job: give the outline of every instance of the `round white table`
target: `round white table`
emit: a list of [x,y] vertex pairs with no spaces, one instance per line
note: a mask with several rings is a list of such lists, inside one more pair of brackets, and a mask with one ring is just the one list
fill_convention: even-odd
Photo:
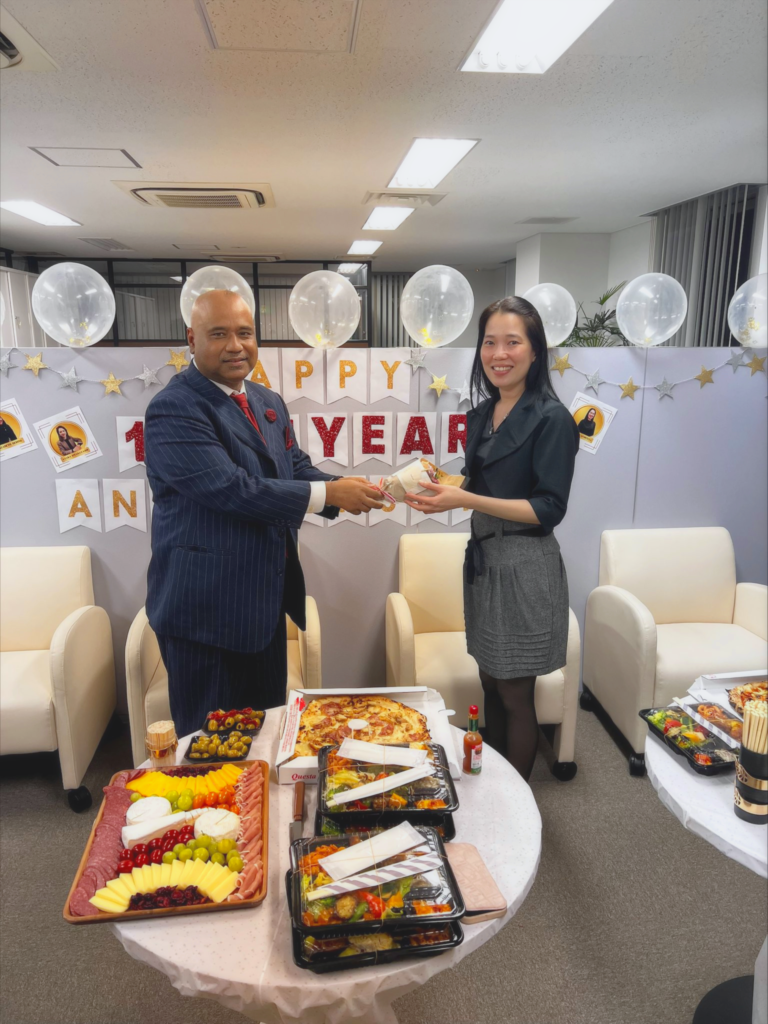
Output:
[[[456,841],[475,843],[507,901],[509,910],[503,918],[464,927],[464,942],[458,947],[436,958],[406,960],[387,965],[322,975],[295,967],[292,957],[291,932],[284,880],[289,864],[289,825],[292,815],[293,786],[277,784],[273,767],[270,779],[268,896],[262,904],[255,909],[111,925],[128,954],[165,973],[181,995],[209,997],[257,1022],[278,1024],[397,1024],[391,1002],[458,962],[497,933],[520,908],[535,879],[541,853],[541,818],[530,788],[500,755],[485,745],[482,775],[462,778],[458,784],[460,807],[455,815]],[[251,757],[274,764],[282,708],[268,710],[262,733],[254,740]],[[316,806],[316,787],[306,786],[304,834],[311,836]],[[179,743],[179,763],[187,745],[186,738]],[[463,733],[452,729],[458,750]],[[435,1021],[441,1018],[437,1007]]]
[[[649,732],[645,748],[645,762],[649,778],[662,802],[686,828],[705,839],[725,854],[764,878],[768,878],[768,832],[765,826],[751,824],[737,817],[734,811],[734,773],[729,772],[719,776],[705,777],[694,772],[683,758],[671,751],[660,739]],[[755,970],[751,1017],[752,1024],[768,1024],[768,937],[759,952]],[[707,1019],[707,1000],[715,1001],[718,990],[723,989],[725,998],[744,979],[734,979],[714,989],[702,1001],[694,1019],[694,1024]],[[737,1024],[737,1020],[731,1017],[731,1024]]]

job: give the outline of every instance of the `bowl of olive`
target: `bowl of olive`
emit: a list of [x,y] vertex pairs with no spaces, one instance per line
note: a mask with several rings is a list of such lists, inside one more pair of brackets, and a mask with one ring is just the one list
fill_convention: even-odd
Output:
[[249,754],[253,737],[238,730],[233,729],[226,735],[215,734],[211,735],[196,735],[192,737],[184,756],[186,760],[196,763],[231,761],[244,760]]
[[228,733],[232,730],[236,730],[246,734],[254,734],[261,729],[266,712],[249,708],[226,711],[219,709],[208,713],[203,727],[203,731],[210,734],[219,734]]

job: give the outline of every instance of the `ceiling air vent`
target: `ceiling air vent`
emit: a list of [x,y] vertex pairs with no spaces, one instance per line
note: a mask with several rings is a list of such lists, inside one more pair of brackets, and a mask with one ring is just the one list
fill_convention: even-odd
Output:
[[241,185],[229,185],[200,183],[130,182],[115,181],[114,184],[144,206],[186,209],[257,209],[275,206],[271,188],[268,184],[252,183]]
[[441,193],[422,191],[385,190],[366,193],[363,199],[364,204],[373,203],[378,206],[391,206],[416,208],[428,205],[435,206],[445,197],[447,193]]
[[574,221],[579,218],[573,217],[542,216],[540,217],[533,217],[516,222],[518,224],[531,224],[554,225],[569,223]]
[[79,240],[103,250],[108,251],[134,251],[132,248],[112,238],[80,238]]
[[276,263],[282,259],[281,255],[271,254],[258,254],[241,251],[233,252],[219,252],[205,253],[203,258],[226,262]]
[[16,69],[14,71],[47,72],[59,70],[59,66],[24,28],[4,7],[0,4],[0,70]]

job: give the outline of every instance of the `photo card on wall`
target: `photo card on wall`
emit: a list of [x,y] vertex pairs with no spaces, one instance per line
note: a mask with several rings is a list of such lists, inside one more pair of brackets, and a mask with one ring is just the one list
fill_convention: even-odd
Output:
[[102,452],[94,436],[80,407],[76,406],[63,411],[54,417],[48,417],[35,423],[34,427],[57,473],[63,472],[101,456]]
[[579,449],[593,454],[596,453],[605,436],[612,421],[618,410],[616,408],[578,391],[572,401],[569,409],[578,427],[580,436]]
[[36,449],[37,445],[33,433],[28,426],[17,401],[12,398],[0,402],[0,461],[10,459]]

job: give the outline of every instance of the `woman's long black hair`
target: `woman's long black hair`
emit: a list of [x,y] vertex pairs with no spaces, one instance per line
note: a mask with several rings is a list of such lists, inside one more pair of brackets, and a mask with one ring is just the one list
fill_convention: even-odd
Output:
[[481,350],[489,317],[497,313],[510,313],[520,316],[524,323],[526,334],[532,346],[535,358],[526,377],[526,391],[532,392],[538,397],[549,397],[559,401],[552,385],[549,373],[548,354],[545,331],[540,315],[534,306],[523,298],[513,296],[498,300],[487,307],[480,316],[478,328],[478,340],[472,370],[470,384],[471,404],[475,405],[475,394],[479,402],[488,397],[498,402],[500,395],[499,389],[491,383],[485,373],[481,358]]

